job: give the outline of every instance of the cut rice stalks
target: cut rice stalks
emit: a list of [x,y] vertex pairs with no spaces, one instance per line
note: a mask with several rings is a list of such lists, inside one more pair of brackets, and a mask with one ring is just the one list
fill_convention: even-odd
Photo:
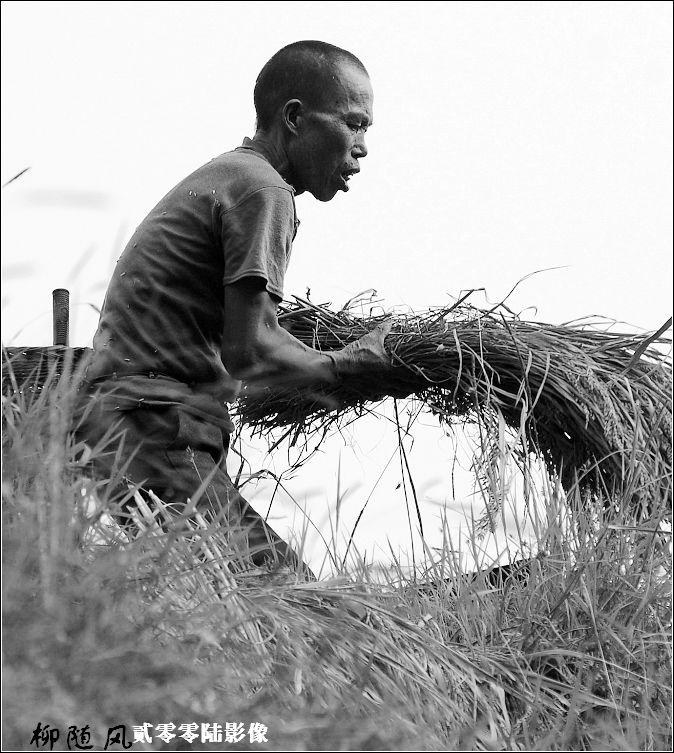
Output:
[[589,491],[627,491],[634,502],[646,507],[654,495],[671,500],[672,430],[671,353],[659,347],[672,341],[662,336],[672,321],[650,336],[618,333],[605,321],[602,326],[583,322],[555,325],[523,321],[502,304],[485,311],[466,303],[464,298],[457,304],[412,314],[363,313],[363,300],[352,301],[340,311],[299,298],[280,307],[279,322],[304,344],[322,351],[341,349],[387,319],[394,325],[385,342],[393,364],[370,376],[346,381],[319,393],[280,388],[240,397],[237,412],[242,421],[258,431],[284,427],[292,440],[339,426],[372,409],[370,404],[389,395],[415,394],[442,423],[490,421],[501,415],[521,441],[521,454],[539,453],[552,473],[559,476],[566,490],[577,484]]

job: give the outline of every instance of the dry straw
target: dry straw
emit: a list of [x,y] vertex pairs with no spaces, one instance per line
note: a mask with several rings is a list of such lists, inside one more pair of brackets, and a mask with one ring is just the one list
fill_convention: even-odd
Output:
[[296,439],[306,433],[325,430],[372,409],[370,404],[388,395],[415,394],[443,423],[481,421],[490,424],[500,415],[519,438],[521,454],[540,453],[552,473],[559,475],[566,490],[578,483],[586,492],[622,490],[637,504],[648,506],[648,498],[671,498],[671,449],[672,433],[671,358],[661,346],[672,342],[662,337],[671,322],[650,336],[619,333],[605,321],[601,326],[587,322],[554,325],[524,321],[502,304],[485,311],[469,304],[465,296],[456,304],[411,314],[379,314],[374,307],[364,311],[363,300],[350,301],[340,312],[299,298],[281,306],[279,322],[303,343],[323,351],[343,348],[386,319],[392,320],[393,327],[385,342],[392,365],[367,378],[347,381],[319,394],[280,389],[240,398],[239,417],[257,430],[286,427],[286,434]]

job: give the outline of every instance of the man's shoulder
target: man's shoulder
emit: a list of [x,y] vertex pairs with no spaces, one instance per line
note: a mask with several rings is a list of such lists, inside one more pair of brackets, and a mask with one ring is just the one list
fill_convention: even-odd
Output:
[[250,149],[238,148],[217,156],[184,179],[183,184],[193,184],[193,190],[201,189],[220,195],[228,204],[242,200],[247,196],[263,188],[276,188],[283,189],[292,193],[293,189],[281,176],[275,168],[261,155]]

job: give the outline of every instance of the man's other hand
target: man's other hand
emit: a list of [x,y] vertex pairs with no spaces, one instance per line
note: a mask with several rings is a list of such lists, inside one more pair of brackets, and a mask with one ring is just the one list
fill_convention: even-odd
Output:
[[384,342],[386,337],[390,332],[393,323],[389,320],[379,325],[369,332],[339,351],[335,351],[328,354],[334,362],[336,373],[340,376],[360,376],[370,375],[375,376],[379,373],[385,374],[391,367],[391,358],[386,350]]

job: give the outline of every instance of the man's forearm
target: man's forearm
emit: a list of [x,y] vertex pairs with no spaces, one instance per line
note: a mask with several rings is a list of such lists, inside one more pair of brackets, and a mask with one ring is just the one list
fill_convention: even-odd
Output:
[[305,345],[279,325],[270,325],[263,328],[254,342],[249,345],[244,353],[235,353],[223,347],[223,359],[228,370],[235,378],[243,380],[249,389],[261,389],[267,387],[318,387],[333,384],[338,381],[334,357],[311,348]]
[[277,317],[277,302],[267,293],[263,280],[256,278],[246,278],[241,281],[225,287],[225,329],[223,333],[222,360],[227,370],[233,377],[245,381],[249,389],[272,387],[318,388],[336,384],[343,378],[377,377],[391,365],[391,359],[386,350],[384,340],[390,329],[390,322],[380,324],[362,337],[339,350],[323,353],[307,346],[280,326]]

